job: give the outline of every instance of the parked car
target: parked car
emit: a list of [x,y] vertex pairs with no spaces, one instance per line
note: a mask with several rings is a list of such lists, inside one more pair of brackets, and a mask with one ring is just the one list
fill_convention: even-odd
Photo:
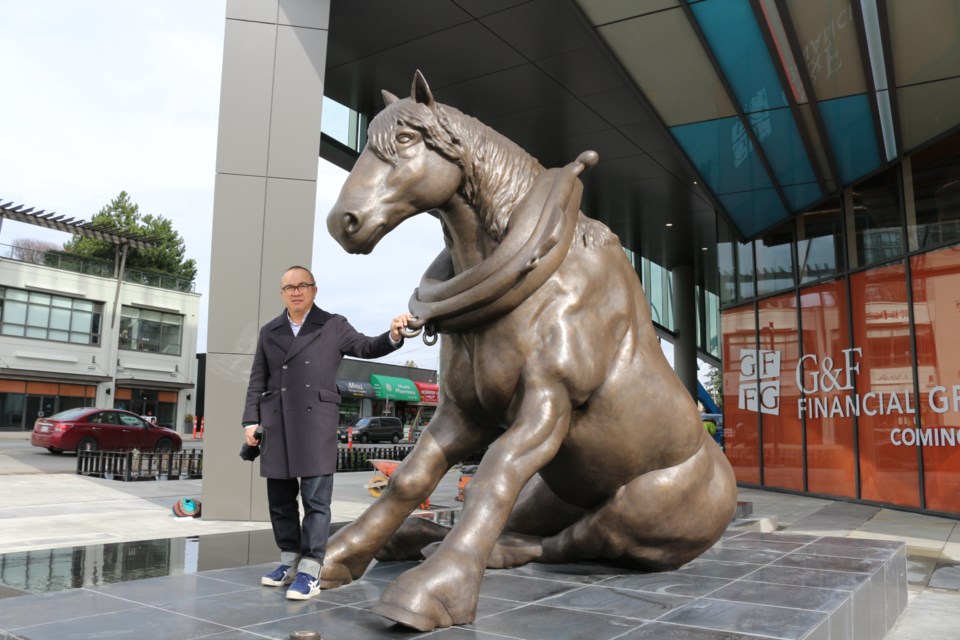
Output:
[[352,427],[352,438],[354,442],[366,443],[370,442],[389,441],[395,444],[400,442],[404,436],[404,428],[400,419],[396,417],[386,416],[368,417],[362,418],[352,425],[338,428],[338,436],[341,442],[347,442],[347,429]]
[[45,448],[52,453],[59,454],[65,451],[96,450],[115,450],[134,449],[165,452],[181,450],[182,446],[181,436],[172,429],[149,423],[134,413],[122,410],[84,407],[71,409],[36,420],[31,437],[31,445]]

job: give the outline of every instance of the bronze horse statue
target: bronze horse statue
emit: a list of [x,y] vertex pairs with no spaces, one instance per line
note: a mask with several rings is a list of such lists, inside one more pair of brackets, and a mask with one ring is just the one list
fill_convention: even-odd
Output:
[[[393,476],[382,496],[357,519],[331,537],[321,576],[322,588],[338,587],[360,577],[374,558],[427,558],[389,584],[373,610],[389,619],[421,631],[474,621],[484,568],[504,568],[529,562],[560,563],[594,560],[645,570],[667,570],[684,564],[712,546],[730,522],[736,506],[736,485],[730,464],[702,426],[698,409],[661,352],[641,285],[616,236],[606,226],[580,213],[580,172],[598,160],[591,151],[561,169],[546,169],[517,145],[475,119],[435,101],[424,77],[417,71],[409,99],[383,92],[388,106],[370,123],[368,141],[327,219],[328,230],[349,253],[369,253],[383,236],[410,216],[429,211],[440,218],[446,247],[426,272],[409,305],[428,336],[440,333],[440,404],[428,428]],[[486,446],[486,452],[466,490],[462,512],[452,529],[409,515],[430,494],[453,464]]]

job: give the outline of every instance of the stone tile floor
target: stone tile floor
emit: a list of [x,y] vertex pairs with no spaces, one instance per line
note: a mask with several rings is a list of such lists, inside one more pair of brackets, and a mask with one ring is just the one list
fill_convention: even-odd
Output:
[[720,639],[724,640],[878,638],[894,625],[907,600],[905,546],[898,542],[749,531],[731,533],[700,558],[675,572],[640,573],[598,564],[538,565],[488,572],[484,579],[475,623],[425,634],[411,631],[369,611],[389,582],[416,563],[375,564],[362,580],[342,588],[324,592],[310,602],[287,602],[282,590],[258,586],[259,577],[274,565],[267,563],[127,581],[0,599],[0,629],[6,629],[6,637],[26,640],[212,638],[222,639],[287,638],[295,631],[318,630],[325,640],[420,638],[639,640]]

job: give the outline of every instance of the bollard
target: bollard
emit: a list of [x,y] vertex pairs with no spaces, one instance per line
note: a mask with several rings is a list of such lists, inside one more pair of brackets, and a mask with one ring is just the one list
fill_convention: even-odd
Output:
[[204,434],[205,424],[205,417],[201,417],[200,420],[200,425],[199,436],[202,440]]
[[352,426],[348,426],[347,429],[347,438],[348,450],[352,450],[353,448],[352,433]]
[[196,416],[194,416],[193,421],[193,427],[192,438],[195,439],[197,438],[197,426],[198,420]]

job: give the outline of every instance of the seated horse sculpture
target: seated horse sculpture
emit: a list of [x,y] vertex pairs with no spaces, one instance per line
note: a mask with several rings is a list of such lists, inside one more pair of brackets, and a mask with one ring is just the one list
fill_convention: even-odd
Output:
[[[667,570],[684,564],[712,546],[730,522],[736,506],[736,485],[729,462],[701,425],[698,409],[661,352],[641,285],[616,236],[606,226],[580,213],[581,172],[598,161],[590,151],[563,168],[546,169],[513,142],[460,111],[436,102],[423,76],[417,71],[409,99],[383,92],[388,106],[370,123],[367,143],[327,219],[328,230],[349,253],[369,253],[383,236],[409,217],[428,211],[440,217],[446,247],[425,273],[409,304],[426,336],[440,335],[440,403],[433,419],[380,498],[357,519],[331,537],[321,576],[322,588],[341,586],[360,577],[374,558],[427,558],[389,584],[373,610],[389,619],[421,631],[474,621],[484,568],[503,568],[531,562],[556,563],[600,561],[643,570]],[[486,452],[465,492],[462,514],[451,529],[409,515],[432,492],[451,465],[486,446]]]

